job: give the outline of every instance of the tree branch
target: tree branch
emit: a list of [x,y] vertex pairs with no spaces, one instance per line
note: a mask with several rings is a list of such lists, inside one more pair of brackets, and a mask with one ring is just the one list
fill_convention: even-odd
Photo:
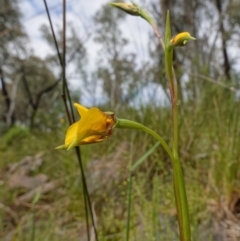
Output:
[[1,66],[0,69],[0,76],[2,88],[2,94],[3,94],[6,106],[6,110],[3,116],[3,120],[7,123],[8,126],[12,126],[13,125],[15,121],[15,117],[14,112],[12,114],[9,119],[8,117],[7,119],[7,115],[9,111],[11,104],[11,99],[9,95],[7,90],[4,76],[3,71]]

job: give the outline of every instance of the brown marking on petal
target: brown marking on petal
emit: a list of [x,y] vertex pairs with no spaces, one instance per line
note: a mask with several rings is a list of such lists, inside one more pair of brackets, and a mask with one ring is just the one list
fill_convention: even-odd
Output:
[[111,135],[113,131],[113,126],[115,125],[116,121],[115,116],[114,118],[114,114],[110,114],[112,115],[107,115],[106,120],[106,135]]

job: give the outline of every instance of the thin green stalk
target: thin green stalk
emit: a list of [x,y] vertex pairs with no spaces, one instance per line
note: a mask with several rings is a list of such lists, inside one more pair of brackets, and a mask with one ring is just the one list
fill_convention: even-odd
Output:
[[[89,208],[91,220],[92,220],[93,229],[94,229],[95,240],[98,241],[98,236],[95,222],[92,209],[90,198],[88,191],[85,175],[81,158],[80,147],[76,147],[76,152],[79,164],[83,185],[84,197],[84,201],[86,209],[85,211],[86,215],[87,230],[88,240],[90,240],[90,232],[89,225],[88,212],[88,208]],[[72,113],[72,118],[73,122],[75,122],[75,118],[73,113],[72,104],[72,103],[68,87],[66,79],[66,29],[66,0],[63,0],[63,56],[62,60],[63,59],[62,63],[63,63],[62,69],[63,81],[63,95],[65,98],[65,91],[66,89],[68,100],[69,100]]]
[[35,239],[35,233],[36,217],[36,213],[35,206],[36,204],[39,200],[41,196],[41,188],[40,191],[36,193],[36,194],[33,199],[31,209],[33,213],[32,218],[31,236],[31,241],[34,241]]
[[48,19],[50,25],[51,31],[53,38],[55,46],[58,56],[59,61],[61,66],[62,66],[62,60],[61,55],[59,50],[57,41],[53,26],[49,10],[46,0],[43,0],[44,2],[45,7]]
[[178,149],[179,135],[178,118],[178,95],[177,84],[175,80],[174,81],[174,102],[172,106],[173,110],[173,138],[175,151],[178,153]]
[[128,183],[127,194],[127,215],[126,232],[126,241],[129,241],[130,227],[131,211],[131,205],[132,197],[131,199],[132,189],[132,173],[133,172],[129,171]]
[[[62,70],[62,75],[63,85],[62,96],[65,108],[66,113],[68,118],[69,124],[71,124],[76,121],[75,120],[72,104],[71,97],[69,91],[68,85],[66,80],[65,71],[65,59],[66,47],[65,49],[66,43],[65,44],[66,38],[65,39],[66,26],[66,1],[64,0],[63,3],[63,52],[63,56],[61,56],[58,45],[51,18],[48,6],[46,0],[43,0],[48,18],[52,34],[58,57]],[[84,202],[87,226],[87,230],[88,240],[90,240],[90,231],[88,217],[88,206],[89,208],[91,217],[94,229],[95,235],[96,240],[98,240],[97,235],[95,222],[94,222],[90,198],[89,196],[86,182],[82,163],[81,152],[79,147],[76,148],[77,157],[81,173],[82,182],[83,184]],[[69,112],[69,110],[67,102],[67,98],[70,106],[70,111]],[[66,95],[67,93],[67,97],[66,99]],[[70,113],[71,110],[71,116]]]
[[137,167],[141,165],[147,158],[149,156],[154,152],[159,145],[160,143],[158,142],[153,146],[144,154],[131,166],[130,170],[131,172],[135,171]]
[[163,147],[166,151],[172,160],[174,160],[174,157],[171,150],[167,144],[160,135],[159,135],[154,131],[147,127],[141,124],[130,120],[122,119],[118,119],[116,128],[121,128],[136,129],[141,130],[151,135],[158,140]]
[[132,168],[131,170],[132,165],[132,161],[134,150],[132,149],[134,149],[132,144],[134,140],[135,136],[135,134],[131,136],[131,146],[130,153],[129,170],[128,168],[129,172],[127,186],[127,214],[126,231],[126,241],[129,241],[130,231],[131,213],[132,194]]
[[[91,203],[89,197],[87,186],[86,184],[84,172],[82,162],[80,156],[80,148],[78,147],[75,148],[76,151],[78,162],[80,169],[81,176],[82,180],[82,186],[84,195],[84,199],[85,215],[86,219],[87,235],[87,240],[89,241],[90,239],[90,232],[89,221],[88,206],[92,204]],[[89,209],[91,210],[91,205]],[[93,218],[93,215],[92,216]],[[95,225],[94,226],[95,228]],[[95,229],[94,230],[95,232]]]
[[66,92],[67,94],[67,98],[70,104],[71,116],[72,117],[69,117],[69,123],[71,124],[76,121],[75,120],[71,99],[67,82],[66,77],[66,0],[63,0],[63,23],[62,42],[62,62],[61,60],[62,66],[62,78],[63,82],[62,89],[62,97],[64,101],[66,112],[69,115],[69,112],[66,99]]
[[35,239],[35,224],[36,226],[35,219],[36,219],[35,215],[36,217],[35,204],[32,204],[32,213],[33,211],[32,218],[31,233],[31,241],[34,241]]
[[180,241],[191,241],[191,236],[189,216],[187,197],[186,192],[184,179],[181,165],[178,154],[178,141],[179,137],[178,122],[178,95],[177,82],[175,77],[174,70],[172,65],[173,59],[173,47],[170,42],[171,38],[170,15],[168,11],[167,16],[166,24],[165,45],[165,61],[166,69],[169,85],[171,96],[172,105],[173,121],[173,152],[174,156],[172,160],[173,160],[173,180],[175,197],[178,219],[180,235]]
[[178,128],[178,91],[177,82],[175,77],[174,70],[172,66],[173,52],[173,47],[170,45],[169,44],[166,48],[165,53],[165,61],[166,69],[168,80],[171,98],[172,105],[173,119],[173,140],[175,148],[175,150],[178,150],[178,141],[179,137]]
[[62,91],[63,95],[65,95],[66,89],[66,0],[63,0],[62,5],[63,3],[62,7],[63,19],[62,17],[63,23],[62,21],[63,26],[62,37],[62,76],[63,80]]
[[190,222],[189,218],[189,214],[187,198],[185,184],[181,165],[180,161],[177,156],[173,165],[173,177],[174,189],[177,207],[178,213],[179,226],[180,234],[180,240],[185,241],[190,241],[191,239]]
[[[66,111],[68,114],[68,108],[66,98],[66,91],[67,93],[67,97],[70,102],[71,109],[72,113],[72,118],[69,117],[69,124],[72,124],[74,120],[74,115],[72,107],[72,105],[67,83],[66,76],[66,0],[62,0],[62,12],[63,16],[62,21],[63,26],[62,37],[62,78],[63,82],[62,89],[62,97],[64,101]],[[85,181],[85,179],[82,162],[81,159],[81,155],[78,155],[81,149],[77,148],[76,147],[77,156],[81,173],[82,180],[83,184],[84,200],[85,208],[86,224],[87,228],[87,237],[89,241],[90,239],[90,231],[89,227],[88,210],[88,206],[91,211],[91,204],[87,197],[88,197],[88,193],[87,188]],[[94,228],[95,228],[94,221],[92,215],[92,220]],[[87,204],[88,201],[88,205]]]
[[142,130],[156,138],[164,148],[168,154],[172,161],[173,160],[174,160],[171,149],[169,147],[166,142],[162,139],[162,137],[155,132],[149,128],[145,126],[143,126]]
[[189,221],[188,206],[185,186],[182,169],[180,161],[177,153],[175,148],[173,148],[173,153],[167,144],[162,138],[162,137],[152,130],[145,126],[139,123],[132,121],[124,119],[118,119],[116,128],[124,128],[141,130],[151,135],[159,141],[169,155],[172,161],[173,165],[173,180],[175,197],[178,217],[180,235],[181,239],[181,241],[191,241],[190,223]]
[[[72,124],[72,122],[75,122],[74,114],[72,104],[71,97],[70,95],[68,86],[66,81],[63,78],[63,87],[65,84],[65,88],[67,93],[67,97],[69,101],[70,106],[71,116],[70,115],[70,113],[68,107],[65,92],[62,96],[65,108],[66,113],[70,124]],[[60,65],[61,65],[62,70],[63,72],[63,62],[58,45],[55,33],[52,22],[48,6],[46,0],[43,0],[44,2],[45,7],[49,23],[51,31],[53,37],[54,43],[57,53]],[[71,117],[72,116],[72,119]]]
[[86,180],[84,172],[83,165],[81,161],[79,161],[80,159],[80,148],[78,146],[74,149],[76,149],[76,151],[79,163],[81,175],[82,177],[83,188],[84,194],[84,200],[85,206],[86,218],[88,231],[89,233],[88,222],[88,210],[87,205],[88,205],[93,227],[95,236],[95,240],[98,241],[98,237],[96,225],[94,218],[93,211],[92,209],[90,197],[88,191]]
[[167,13],[166,27],[165,32],[165,66],[168,78],[168,83],[170,91],[170,94],[172,103],[173,105],[174,99],[174,94],[173,77],[172,65],[173,49],[171,45],[169,45],[172,36],[171,31],[170,25],[170,21],[169,10]]
[[152,26],[155,33],[158,38],[161,45],[163,49],[164,52],[165,50],[165,44],[160,33],[156,24],[153,24]]

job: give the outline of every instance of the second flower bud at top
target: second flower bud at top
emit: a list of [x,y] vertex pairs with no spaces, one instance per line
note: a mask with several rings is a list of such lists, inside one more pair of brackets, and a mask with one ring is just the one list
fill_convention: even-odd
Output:
[[135,16],[138,16],[144,19],[154,28],[156,28],[156,25],[154,20],[152,16],[144,9],[137,4],[132,1],[130,2],[133,4],[129,4],[121,2],[112,2],[109,4],[127,13],[128,14]]
[[111,2],[110,5],[111,5],[122,10],[123,11],[131,15],[138,16],[140,16],[139,11],[139,7],[132,4],[128,4],[120,2]]

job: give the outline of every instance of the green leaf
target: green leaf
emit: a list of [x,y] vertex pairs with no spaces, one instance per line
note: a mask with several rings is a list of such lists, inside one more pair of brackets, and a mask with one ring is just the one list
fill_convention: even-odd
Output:
[[144,159],[145,161],[147,157],[152,154],[159,145],[161,143],[157,142],[154,146],[149,149],[142,157],[138,159],[136,163],[134,163],[134,165],[130,168],[130,172],[135,171],[133,170],[137,170],[135,169],[144,162]]
[[41,196],[42,192],[41,188],[35,195],[33,199],[32,204],[35,205],[39,200]]
[[171,30],[170,15],[169,9],[167,12],[166,22],[165,31],[165,45],[166,49],[170,44],[170,41],[172,37]]

